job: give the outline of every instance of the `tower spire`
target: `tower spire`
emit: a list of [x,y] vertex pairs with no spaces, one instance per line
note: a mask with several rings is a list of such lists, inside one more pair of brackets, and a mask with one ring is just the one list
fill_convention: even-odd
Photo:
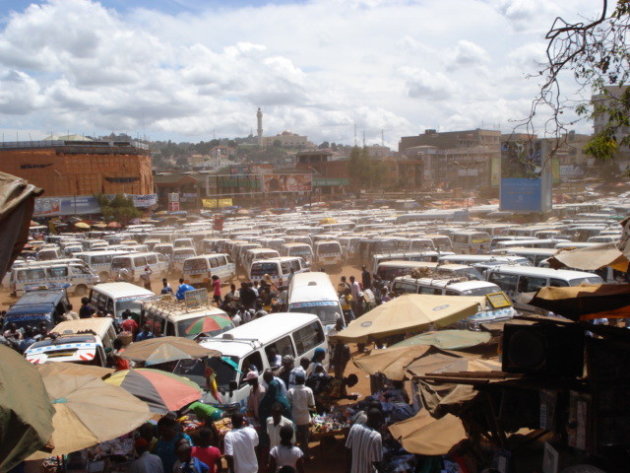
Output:
[[258,144],[259,148],[263,148],[263,127],[262,122],[263,114],[260,107],[259,107],[256,115],[257,117],[257,134]]

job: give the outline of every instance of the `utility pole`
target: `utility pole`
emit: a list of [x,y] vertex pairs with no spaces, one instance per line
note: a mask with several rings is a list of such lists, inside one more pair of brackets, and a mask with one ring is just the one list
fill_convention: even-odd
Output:
[[357,132],[356,121],[354,124],[354,146],[357,147]]

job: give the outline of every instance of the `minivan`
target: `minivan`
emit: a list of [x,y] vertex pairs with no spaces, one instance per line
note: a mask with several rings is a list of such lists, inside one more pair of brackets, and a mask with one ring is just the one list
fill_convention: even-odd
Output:
[[310,263],[313,261],[313,250],[311,245],[306,243],[291,242],[282,244],[280,250],[280,254],[283,256],[298,256],[303,258],[305,262]]
[[296,274],[309,271],[310,269],[301,257],[277,257],[268,259],[254,261],[249,271],[249,279],[252,281],[260,281],[265,275],[269,275],[272,282],[276,285],[284,285],[288,283],[292,273]]
[[62,262],[65,260],[54,260],[50,262],[41,262],[33,264],[28,264],[14,268],[11,272],[10,284],[12,296],[20,296],[26,292],[43,288],[51,289],[58,288],[66,288],[68,292],[76,296],[81,296],[86,294],[89,287],[100,282],[99,277],[87,266],[81,261],[77,263]]
[[242,263],[246,273],[246,277],[251,280],[251,267],[253,262],[260,260],[267,260],[281,256],[277,250],[270,248],[253,248],[245,251],[244,255],[242,257]]
[[152,272],[152,277],[167,277],[169,264],[165,256],[160,253],[152,252],[145,253],[135,253],[126,255],[122,255],[113,257],[111,263],[110,278],[113,280],[124,280],[130,282],[135,282],[140,280],[140,276],[148,265]]
[[111,261],[116,256],[128,254],[130,253],[128,251],[120,250],[106,250],[102,251],[94,251],[77,253],[75,256],[83,261],[97,274],[98,274],[101,282],[106,282],[109,278],[111,271]]
[[172,258],[170,262],[170,271],[174,273],[178,277],[182,274],[184,262],[188,259],[196,256],[196,252],[194,248],[186,247],[175,247]]
[[55,324],[63,320],[65,314],[73,309],[68,299],[65,289],[56,289],[54,290],[39,290],[26,293],[14,304],[8,310],[3,320],[3,331],[7,329],[9,325],[14,323],[19,328],[23,328],[27,326],[37,327],[43,322],[49,331]]
[[211,277],[216,274],[224,285],[236,276],[236,270],[235,265],[232,261],[230,255],[223,253],[215,253],[213,254],[206,254],[186,259],[183,265],[183,277],[187,283],[196,288],[205,287],[210,291],[212,287]]
[[312,313],[318,316],[325,328],[327,333],[335,327],[336,321],[340,318],[345,326],[345,321],[340,303],[339,296],[332,283],[328,274],[321,272],[308,272],[294,275],[289,286],[288,305],[288,312]]
[[462,231],[457,231],[452,234],[453,251],[457,253],[486,253],[490,250],[491,236],[486,232],[471,230],[466,230]]
[[325,267],[328,266],[340,266],[343,261],[341,245],[338,241],[332,240],[320,240],[315,243],[314,250],[314,255],[317,266]]
[[[303,358],[312,359],[316,349],[320,348],[328,352],[328,344],[321,321],[316,315],[303,313],[273,313],[257,319],[228,331],[219,336],[201,341],[200,346],[220,352],[223,356],[206,358],[204,363],[185,360],[179,363],[174,373],[186,376],[205,386],[205,375],[210,367],[214,375],[225,406],[245,408],[251,387],[245,378],[250,371],[257,373],[261,384],[264,371],[273,367],[273,362],[270,358],[275,354],[282,356],[291,355],[297,360]],[[208,392],[203,401],[213,404],[219,403]],[[326,368],[328,358],[324,361]]]
[[534,295],[540,288],[548,286],[560,287],[577,286],[581,284],[598,284],[603,283],[602,277],[587,272],[568,270],[560,270],[527,266],[510,266],[500,265],[489,269],[485,272],[486,280],[498,285],[514,302],[515,307],[533,311],[538,310],[528,304]]
[[142,301],[151,298],[157,297],[153,292],[133,284],[126,282],[113,282],[95,285],[91,290],[89,297],[91,305],[98,311],[102,311],[108,314],[112,314],[116,319],[121,319],[123,312],[129,309],[137,322],[140,318]]

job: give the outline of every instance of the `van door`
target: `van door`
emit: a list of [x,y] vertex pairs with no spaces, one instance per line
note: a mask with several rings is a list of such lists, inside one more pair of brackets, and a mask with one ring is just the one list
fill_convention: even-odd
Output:
[[321,323],[317,321],[315,321],[310,324],[295,331],[290,335],[292,336],[296,351],[296,366],[298,363],[299,358],[306,357],[311,359],[314,354],[315,349],[321,345],[325,344],[326,340],[324,332]]

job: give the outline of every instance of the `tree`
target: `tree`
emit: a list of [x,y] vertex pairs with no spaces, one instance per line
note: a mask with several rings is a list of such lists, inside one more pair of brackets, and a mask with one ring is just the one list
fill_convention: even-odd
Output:
[[609,13],[609,0],[603,0],[599,17],[587,23],[582,22],[570,23],[560,17],[556,18],[547,34],[546,64],[539,74],[544,80],[539,94],[533,102],[529,117],[524,123],[529,133],[534,133],[532,122],[540,106],[550,108],[552,116],[545,126],[546,131],[550,128],[558,138],[568,132],[568,127],[576,122],[564,120],[564,113],[574,106],[562,99],[560,81],[562,73],[571,72],[575,80],[584,88],[591,87],[594,95],[599,98],[591,104],[583,103],[573,107],[580,118],[589,117],[598,119],[602,125],[584,150],[599,160],[612,160],[621,145],[630,146],[630,136],[620,133],[629,125],[630,91],[627,86],[630,73],[630,56],[626,42],[630,31],[630,0],[617,0],[615,8]]
[[126,226],[133,218],[137,218],[141,215],[140,211],[135,207],[131,198],[128,198],[121,194],[117,194],[113,197],[109,197],[101,194],[95,196],[101,208],[101,213],[106,221],[116,221]]
[[278,148],[282,147],[282,143],[281,142],[279,139],[277,139],[273,141],[273,147]]
[[318,147],[318,149],[326,149],[330,148],[330,145],[328,141],[323,141]]

